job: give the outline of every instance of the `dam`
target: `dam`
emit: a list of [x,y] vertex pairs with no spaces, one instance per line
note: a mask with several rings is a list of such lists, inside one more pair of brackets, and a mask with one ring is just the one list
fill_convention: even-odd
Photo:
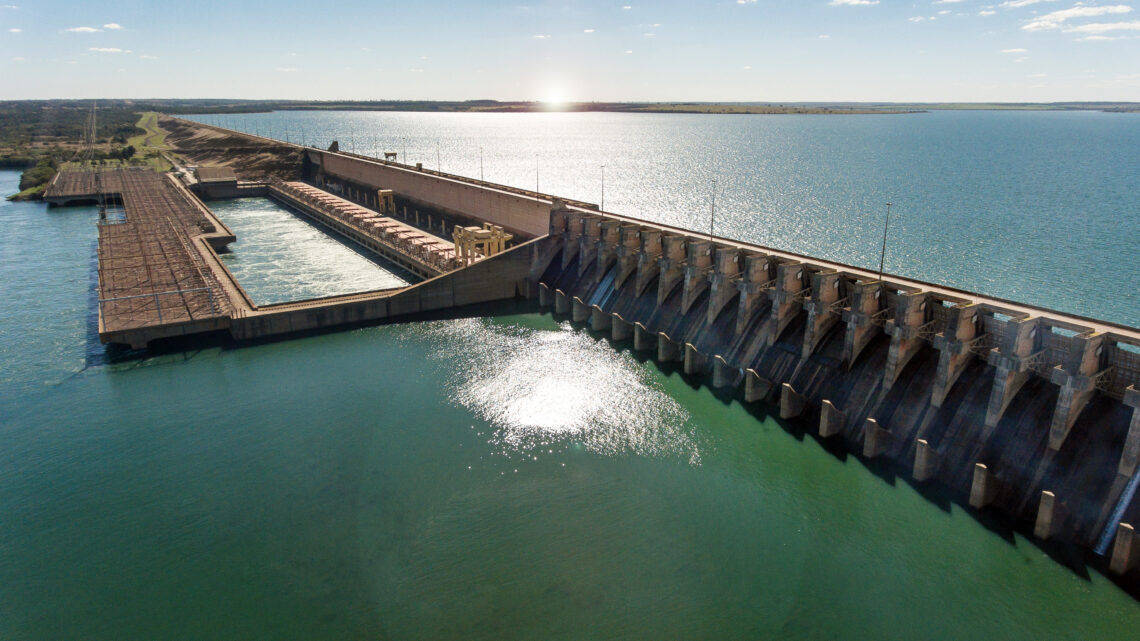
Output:
[[[187,186],[166,178],[144,178],[141,190],[107,180],[107,191],[120,190],[126,223],[100,225],[100,338],[139,347],[169,337],[219,332],[244,341],[366,323],[515,297],[531,298],[561,314],[724,389],[736,390],[746,402],[766,402],[803,429],[863,457],[902,469],[916,481],[942,484],[977,508],[1002,513],[1031,526],[1038,538],[1106,552],[1110,571],[1130,576],[1139,558],[1131,524],[1137,521],[1135,469],[1140,452],[1140,395],[1140,331],[1130,328],[847,266],[612,214],[589,205],[362,156],[299,147],[296,179],[251,186],[379,253],[401,261],[426,280],[411,287],[261,307],[253,304],[216,258],[227,232]],[[456,227],[512,236],[512,246],[475,252],[470,263],[458,260]],[[142,269],[169,263],[177,277],[122,286],[116,261],[141,259]],[[63,203],[91,196],[90,187],[69,184],[67,173],[48,189],[48,200]],[[126,234],[136,246],[161,232],[157,250],[129,256],[118,253],[117,234]],[[165,193],[162,207],[147,203],[153,193]],[[157,211],[175,211],[174,219],[152,220]]]

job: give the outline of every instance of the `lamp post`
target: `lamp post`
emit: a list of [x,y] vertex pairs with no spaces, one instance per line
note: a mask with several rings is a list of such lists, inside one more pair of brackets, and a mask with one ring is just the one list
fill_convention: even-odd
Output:
[[601,166],[601,190],[600,209],[604,211],[605,179],[605,165],[604,162]]
[[885,253],[888,227],[889,225],[890,210],[892,203],[888,202],[886,205],[886,213],[883,236],[880,261],[879,276],[879,281],[882,281],[883,271],[884,273]]
[[535,154],[536,174],[536,195],[540,193],[539,182],[539,154],[537,153]]
[[715,220],[715,209],[716,187],[717,180],[714,178],[712,181],[712,190],[710,206],[710,233],[709,231],[710,244],[712,241],[714,236]]
[[483,157],[483,149],[481,146],[479,149],[480,180],[480,182],[483,183],[485,182],[484,178]]

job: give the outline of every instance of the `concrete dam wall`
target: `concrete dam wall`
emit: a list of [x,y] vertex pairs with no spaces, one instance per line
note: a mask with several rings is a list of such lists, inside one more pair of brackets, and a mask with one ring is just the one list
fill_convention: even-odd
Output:
[[[1089,550],[1116,533],[1117,521],[1140,517],[1132,492],[1140,443],[1139,397],[1134,386],[1140,379],[1140,339],[1135,330],[922,283],[878,275],[867,271],[604,214],[565,208],[552,213],[553,259],[537,283],[541,302],[664,361],[674,361],[689,374],[707,374],[715,387],[740,387],[746,401],[766,401],[820,439],[832,439],[864,459],[882,459],[919,482],[938,482],[976,508],[996,509],[1032,526],[1038,538],[1072,542]],[[1122,564],[1135,564],[1130,541],[1115,545]]]

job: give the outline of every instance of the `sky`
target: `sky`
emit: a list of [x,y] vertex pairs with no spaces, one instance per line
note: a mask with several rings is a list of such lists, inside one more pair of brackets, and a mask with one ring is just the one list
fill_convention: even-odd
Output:
[[159,2],[148,0],[14,0],[0,9],[0,99],[59,98],[159,98],[511,100],[577,101],[952,102],[1140,101],[1140,0],[1111,0],[1102,3],[1067,0],[711,0],[667,1],[607,0],[532,2],[389,1]]

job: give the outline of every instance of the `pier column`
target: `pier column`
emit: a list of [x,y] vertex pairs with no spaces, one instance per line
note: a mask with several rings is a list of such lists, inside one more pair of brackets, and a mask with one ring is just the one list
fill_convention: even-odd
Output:
[[1102,355],[1105,343],[1104,334],[1088,333],[1090,334],[1073,336],[1070,340],[1070,349],[1066,355],[1063,363],[1050,371],[1050,381],[1059,385],[1060,389],[1050,428],[1048,447],[1055,452],[1060,450],[1078,416],[1095,394],[1096,375],[1101,373]]
[[622,222],[615,220],[601,219],[600,226],[600,238],[597,244],[597,265],[594,278],[595,282],[600,281],[604,276],[616,259],[616,252],[620,245],[619,230]]
[[821,402],[821,410],[819,428],[819,436],[822,438],[827,438],[841,433],[846,423],[847,418],[845,413],[841,411],[834,405],[832,401],[826,399]]
[[1054,493],[1050,491],[1042,491],[1040,498],[1035,524],[1034,534],[1038,539],[1047,540],[1055,537],[1059,531],[1064,517],[1063,505],[1058,501]]
[[1140,537],[1136,536],[1133,526],[1127,523],[1120,523],[1117,528],[1109,569],[1113,574],[1122,575],[1135,568],[1140,562]]
[[539,306],[543,308],[552,306],[554,295],[550,288],[544,283],[538,283],[538,296]]
[[806,273],[804,264],[796,262],[790,262],[777,265],[777,274],[773,289],[769,290],[768,294],[772,304],[772,311],[768,318],[766,329],[766,341],[768,345],[773,345],[802,310],[803,306],[802,301],[806,293],[804,285],[804,280]]
[[659,277],[657,303],[660,307],[682,278],[682,269],[686,254],[685,249],[686,237],[667,235],[662,237],[663,247],[663,255],[658,261],[660,272]]
[[895,310],[895,318],[887,321],[884,331],[891,336],[891,341],[883,381],[884,389],[890,389],[909,361],[921,348],[923,344],[921,329],[925,322],[926,292],[901,292]]
[[595,260],[598,252],[598,246],[601,239],[601,218],[587,213],[583,218],[583,232],[579,239],[579,254],[578,275],[582,276]]
[[697,298],[709,285],[708,276],[712,263],[712,249],[708,240],[694,240],[690,239],[687,243],[687,255],[683,270],[683,288],[681,308],[682,313],[687,313]]
[[595,331],[610,331],[612,320],[611,314],[604,311],[596,304],[591,307],[591,329]]
[[647,229],[640,232],[640,250],[637,257],[637,273],[635,283],[635,292],[638,297],[644,292],[654,277],[658,275],[660,268],[659,261],[663,253],[662,231]]
[[974,356],[971,345],[978,335],[977,322],[979,306],[975,304],[968,304],[953,308],[944,332],[934,337],[933,345],[940,352],[936,378],[932,394],[931,403],[933,407],[940,408],[945,399],[967,365]]
[[864,421],[863,430],[864,443],[863,452],[863,456],[868,459],[877,457],[886,449],[890,436],[890,432],[879,424],[875,418],[868,418]]
[[851,368],[861,352],[879,332],[879,328],[874,318],[881,308],[882,284],[879,280],[868,282],[854,282],[849,284],[850,308],[842,313],[846,324],[843,358],[849,368]]
[[720,354],[713,357],[713,388],[735,387],[739,384],[741,377],[741,373],[739,369],[730,365]]
[[561,315],[568,314],[570,311],[571,305],[569,297],[560,289],[556,289],[554,293],[554,303],[555,313]]
[[645,326],[639,322],[634,324],[633,336],[634,338],[634,351],[648,351],[656,349],[657,343],[657,338],[656,334],[649,332]]
[[552,236],[562,236],[568,231],[568,215],[570,212],[562,201],[556,199],[551,205],[549,234]]
[[562,269],[566,269],[576,256],[580,250],[580,240],[584,234],[584,213],[576,211],[569,210],[565,213],[566,221],[566,232],[562,235],[563,241]]
[[611,339],[615,341],[621,341],[628,340],[633,334],[633,324],[626,321],[616,312],[611,315]]
[[803,304],[808,313],[806,329],[800,359],[806,359],[813,354],[826,334],[841,318],[835,307],[840,300],[840,274],[832,269],[811,274],[811,297]]
[[984,425],[991,428],[997,425],[1015,395],[1029,378],[1031,361],[1037,328],[1037,317],[1027,317],[1020,319],[1011,319],[1007,322],[1001,342],[997,349],[988,354],[988,362],[995,367],[996,371]]
[[935,452],[933,447],[924,439],[917,439],[916,444],[915,455],[913,471],[912,475],[915,480],[921,482],[928,480],[933,477],[935,462]]
[[1134,386],[1129,386],[1124,393],[1123,403],[1133,408],[1130,425],[1118,467],[1119,474],[1130,478],[1135,473],[1140,457],[1140,389]]
[[969,505],[976,509],[980,509],[991,504],[996,496],[997,488],[997,480],[993,474],[985,464],[979,462],[975,465],[969,500]]
[[771,381],[761,376],[754,369],[746,369],[744,374],[745,384],[745,398],[746,402],[754,402],[766,399],[772,389],[773,385]]
[[733,248],[716,248],[712,273],[709,274],[710,292],[706,321],[708,325],[712,325],[724,307],[738,292],[735,283],[739,278],[740,252]]
[[638,257],[641,246],[641,229],[638,225],[624,224],[619,228],[619,245],[615,251],[618,267],[615,279],[615,289],[621,287],[628,277],[636,271],[638,264]]
[[807,398],[796,392],[794,388],[788,383],[781,384],[780,405],[780,418],[784,419],[788,419],[800,416],[806,408],[807,402]]
[[704,373],[707,368],[708,360],[705,355],[700,353],[692,343],[685,343],[684,348],[684,373],[688,375],[699,374]]
[[768,255],[750,255],[745,257],[742,279],[735,282],[739,295],[735,334],[739,337],[746,329],[758,304],[767,300],[765,291],[772,277]]
[[657,337],[657,360],[661,362],[670,362],[684,360],[683,346],[673,341],[668,335],[663,332],[658,332]]
[[572,299],[571,309],[572,321],[577,323],[580,322],[585,322],[590,316],[590,308],[579,296],[574,296]]

